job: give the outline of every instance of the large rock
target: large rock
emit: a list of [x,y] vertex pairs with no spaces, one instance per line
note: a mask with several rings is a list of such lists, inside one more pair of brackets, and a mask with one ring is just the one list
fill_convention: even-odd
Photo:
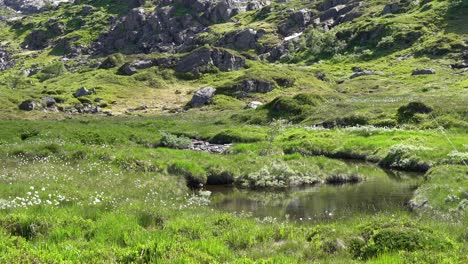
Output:
[[190,105],[192,107],[200,107],[204,105],[210,104],[212,100],[212,97],[215,95],[216,89],[212,87],[205,87],[196,91],[191,100]]
[[350,79],[352,79],[363,76],[373,75],[378,74],[375,71],[371,70],[363,70],[365,71],[360,71],[356,72],[350,76]]
[[311,11],[307,9],[302,9],[292,14],[292,18],[298,26],[302,27],[306,27],[309,23],[311,20]]
[[266,93],[270,92],[275,89],[275,84],[272,82],[263,80],[253,79],[248,79],[250,80],[245,80],[241,82],[241,84],[234,86],[234,89],[239,96],[245,96],[251,93]]
[[424,75],[435,74],[436,72],[435,70],[431,69],[417,69],[419,70],[414,70],[412,73],[412,75]]
[[79,89],[73,94],[76,98],[84,96],[91,95],[95,93],[95,90],[93,89],[89,90],[85,87],[82,87]]
[[245,109],[255,109],[263,105],[263,103],[258,101],[254,101],[250,102],[250,103],[246,105]]
[[0,46],[0,71],[3,71],[12,67],[13,67],[14,63],[13,59],[10,56],[10,54],[4,47]]
[[121,75],[131,76],[137,73],[137,69],[130,63],[125,63],[125,64],[121,66],[118,70],[118,74]]
[[42,104],[40,102],[33,100],[25,100],[19,105],[19,109],[25,111],[32,111],[37,109],[41,109],[42,108]]
[[43,30],[34,30],[28,35],[27,35],[23,43],[22,42],[22,47],[26,49],[35,50],[43,49],[47,47],[49,43],[49,35],[47,31]]
[[223,49],[212,49],[204,47],[199,49],[184,57],[175,65],[175,71],[182,73],[186,73],[190,72],[196,76],[199,76],[200,73],[206,73],[212,71],[213,67],[217,67],[221,71],[232,71],[239,70],[245,67],[245,60],[243,57],[235,55]]
[[255,30],[248,28],[249,29],[244,29],[231,32],[227,34],[219,41],[219,45],[225,47],[233,48],[238,49],[251,49],[256,48],[258,39],[260,38],[259,34]]
[[54,98],[50,97],[43,97],[42,99],[47,107],[51,107],[55,106],[56,102],[56,100]]
[[382,15],[391,14],[395,14],[400,12],[401,11],[401,7],[397,4],[395,3],[391,3],[386,5],[385,6],[381,14]]

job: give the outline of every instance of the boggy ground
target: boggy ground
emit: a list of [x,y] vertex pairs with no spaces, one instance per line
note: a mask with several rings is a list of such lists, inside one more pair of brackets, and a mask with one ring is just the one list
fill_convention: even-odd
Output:
[[[453,148],[440,130],[415,130],[356,127],[327,129],[288,124],[278,121],[266,126],[241,124],[225,114],[190,112],[182,115],[134,118],[99,118],[27,121],[1,121],[0,229],[0,262],[117,262],[210,263],[224,262],[245,263],[300,263],[309,262],[332,263],[368,262],[379,263],[462,263],[466,261],[466,179],[468,171],[461,161],[466,158],[465,134],[455,129],[443,131],[452,142]],[[259,219],[243,213],[232,214],[211,209],[209,193],[189,189],[205,183],[218,184],[232,183],[244,188],[283,188],[291,185],[326,183],[328,178],[335,175],[371,177],[364,166],[343,162],[339,158],[354,158],[378,163],[384,167],[427,172],[412,201],[414,211],[382,212],[376,215],[365,214],[313,223],[306,223],[268,217]],[[228,152],[221,155],[183,149],[186,137],[203,139],[215,143],[234,143]]]

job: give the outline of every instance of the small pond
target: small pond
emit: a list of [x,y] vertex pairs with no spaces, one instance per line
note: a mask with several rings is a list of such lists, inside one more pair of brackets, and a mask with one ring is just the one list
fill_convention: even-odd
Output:
[[240,189],[230,186],[206,186],[206,190],[212,191],[212,207],[231,212],[252,214],[252,216],[260,218],[271,217],[279,219],[288,218],[292,220],[307,221],[320,221],[331,219],[345,218],[353,215],[372,214],[384,211],[388,212],[406,210],[406,205],[412,196],[414,188],[421,178],[418,174],[405,172],[387,171],[373,165],[363,164],[366,180],[358,184],[328,185],[323,184],[309,187],[293,188],[281,190],[252,190]]

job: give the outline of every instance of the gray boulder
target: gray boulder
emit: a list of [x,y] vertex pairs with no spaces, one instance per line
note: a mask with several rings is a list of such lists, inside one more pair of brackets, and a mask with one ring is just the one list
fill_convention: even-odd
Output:
[[292,14],[292,18],[298,26],[302,27],[306,27],[309,23],[311,20],[311,11],[307,9],[302,9]]
[[32,14],[41,12],[49,10],[55,7],[61,3],[68,2],[72,2],[72,0],[3,0],[4,5],[18,12],[25,14]]
[[257,42],[260,37],[258,36],[259,34],[255,30],[248,28],[249,29],[244,29],[231,32],[227,34],[219,41],[219,45],[224,47],[228,47],[238,49],[252,49],[256,47],[257,46]]
[[47,31],[43,30],[34,30],[28,35],[27,35],[22,45],[23,48],[31,50],[38,50],[46,48],[48,45],[49,39],[49,35]]
[[371,70],[366,70],[362,71],[356,72],[350,76],[350,79],[352,79],[363,76],[373,75],[378,74],[375,71]]
[[19,109],[25,111],[32,111],[37,109],[41,109],[42,108],[42,104],[40,102],[33,100],[25,100],[19,105]]
[[0,71],[3,71],[13,67],[14,63],[13,59],[10,56],[10,54],[4,47],[0,46]]
[[392,3],[385,5],[385,6],[381,14],[381,15],[392,14],[396,14],[400,12],[401,10],[400,6],[398,4],[394,3]]
[[251,80],[245,80],[240,84],[235,87],[236,91],[241,92],[244,94],[255,93],[266,93],[270,92],[275,89],[275,85],[273,82],[261,80],[253,79],[249,79]]
[[50,97],[43,97],[42,99],[47,107],[51,107],[55,106],[56,102],[56,100],[54,98]]
[[263,103],[258,101],[253,101],[249,103],[245,108],[246,109],[255,109],[263,105]]
[[215,95],[216,89],[212,87],[205,87],[196,91],[191,100],[190,105],[192,107],[200,107],[204,105],[210,104],[212,100],[212,97]]
[[119,68],[117,73],[120,75],[132,76],[133,75],[137,73],[137,71],[135,67],[130,63],[126,63]]
[[149,60],[139,60],[132,62],[130,65],[136,69],[146,69],[151,67],[155,65],[153,61]]
[[84,96],[91,95],[95,93],[95,90],[93,89],[89,90],[85,87],[82,87],[79,89],[73,94],[76,98]]
[[412,73],[413,76],[418,75],[424,75],[435,74],[436,72],[435,70],[431,69],[417,69],[419,70],[414,70]]
[[223,49],[212,49],[204,47],[199,49],[184,57],[175,65],[175,71],[182,73],[186,73],[190,72],[196,76],[198,76],[202,73],[206,73],[212,71],[213,67],[217,67],[221,71],[232,71],[239,70],[245,67],[245,59],[242,57],[233,54]]

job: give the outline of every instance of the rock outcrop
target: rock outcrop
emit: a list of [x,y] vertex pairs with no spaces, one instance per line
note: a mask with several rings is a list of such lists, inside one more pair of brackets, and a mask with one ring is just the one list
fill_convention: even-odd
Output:
[[10,54],[4,47],[0,46],[0,71],[3,71],[12,67],[13,67],[14,63],[14,62],[10,56]]
[[120,19],[107,33],[102,35],[95,48],[102,53],[106,53],[114,51],[120,51],[126,53],[141,53],[177,51],[184,50],[193,45],[193,40],[197,34],[206,31],[207,27],[212,24],[225,22],[230,20],[232,16],[248,10],[258,8],[269,3],[258,2],[254,5],[245,0],[165,0],[160,3],[155,11],[146,11],[143,9],[134,9],[126,16]]
[[82,87],[76,91],[73,95],[73,96],[77,98],[80,97],[94,94],[95,93],[94,89],[89,90],[85,87]]
[[55,7],[61,3],[72,2],[72,0],[2,0],[1,2],[0,0],[0,5],[4,4],[3,5],[12,9],[20,13],[26,14],[30,14],[37,13],[48,10]]
[[240,83],[240,84],[233,87],[234,91],[241,97],[246,96],[251,93],[267,93],[272,91],[275,89],[275,85],[273,82],[269,81],[253,79],[248,79],[250,80],[245,80]]
[[25,111],[31,111],[39,109],[42,109],[42,104],[40,102],[33,100],[25,100],[19,105],[19,109]]
[[180,59],[176,64],[174,68],[177,72],[184,73],[191,73],[195,76],[199,76],[201,73],[205,73],[213,71],[213,67],[215,67],[221,71],[232,71],[239,70],[245,67],[245,59],[226,50],[222,49],[213,49],[204,47],[199,49]]
[[259,39],[263,34],[249,28],[235,31],[227,33],[219,42],[218,45],[224,47],[228,48],[241,49],[253,49],[257,47],[257,43]]
[[190,105],[192,107],[200,107],[211,103],[212,97],[215,95],[216,89],[212,87],[205,87],[196,91],[191,100]]

